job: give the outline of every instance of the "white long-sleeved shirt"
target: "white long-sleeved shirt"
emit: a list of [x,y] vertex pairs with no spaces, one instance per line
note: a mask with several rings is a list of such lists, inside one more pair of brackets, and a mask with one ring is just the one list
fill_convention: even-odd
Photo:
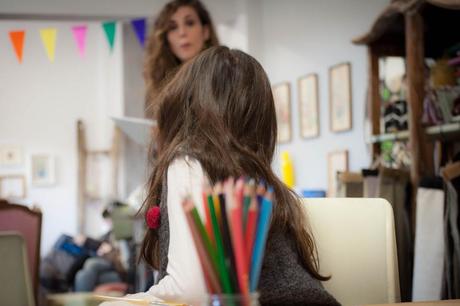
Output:
[[[169,222],[169,241],[167,274],[158,284],[153,286],[146,292],[134,294],[126,297],[145,299],[155,301],[155,300],[176,301],[185,302],[191,305],[199,305],[206,293],[206,289],[204,279],[199,260],[190,230],[188,226],[185,214],[182,207],[182,201],[187,196],[191,196],[201,216],[203,216],[202,193],[202,189],[204,173],[200,163],[194,159],[186,156],[186,157],[175,159],[170,165],[167,172],[167,207]],[[102,306],[125,306],[130,304],[122,302],[104,302]]]

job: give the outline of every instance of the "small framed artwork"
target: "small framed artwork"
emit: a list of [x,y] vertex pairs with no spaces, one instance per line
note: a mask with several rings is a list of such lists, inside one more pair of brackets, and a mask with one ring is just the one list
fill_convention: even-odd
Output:
[[339,151],[335,151],[328,154],[328,197],[335,197],[337,190],[337,173],[340,172],[348,171],[348,150],[343,150]]
[[21,166],[23,163],[23,155],[21,147],[17,146],[3,145],[1,146],[0,147],[0,165],[5,166]]
[[299,117],[301,136],[304,138],[311,138],[319,136],[319,113],[318,90],[318,78],[317,74],[309,74],[309,75],[302,77],[298,80],[299,104],[299,111],[300,119]]
[[291,129],[291,107],[290,84],[286,82],[280,84],[274,85],[272,89],[273,93],[274,100],[277,120],[278,129],[278,133],[277,138],[278,143],[284,143],[291,140],[292,127]]
[[33,186],[40,187],[45,187],[54,185],[56,183],[55,172],[55,161],[53,157],[49,155],[33,155],[31,158],[31,182]]
[[330,123],[331,131],[336,132],[346,131],[352,129],[352,104],[351,81],[351,67],[350,63],[344,63],[333,66],[329,70],[329,91]]
[[26,190],[25,177],[22,175],[5,175],[0,177],[0,198],[7,199],[24,199],[26,196]]

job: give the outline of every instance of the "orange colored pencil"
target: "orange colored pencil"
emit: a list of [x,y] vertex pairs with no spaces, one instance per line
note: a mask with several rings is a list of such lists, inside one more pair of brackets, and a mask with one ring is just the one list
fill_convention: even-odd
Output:
[[245,246],[243,239],[243,197],[244,179],[240,178],[236,183],[235,190],[235,201],[231,203],[230,210],[231,221],[232,243],[235,256],[236,265],[237,271],[237,276],[240,290],[243,295],[249,294],[249,283],[248,266],[246,257]]

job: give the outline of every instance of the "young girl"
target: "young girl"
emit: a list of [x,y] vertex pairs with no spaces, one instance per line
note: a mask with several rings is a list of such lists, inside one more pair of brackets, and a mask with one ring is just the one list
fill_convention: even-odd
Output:
[[147,88],[146,103],[146,117],[153,117],[155,111],[152,104],[161,87],[165,82],[167,76],[173,74],[181,64],[189,60],[207,48],[218,45],[218,41],[210,15],[202,3],[198,0],[173,0],[166,4],[158,16],[154,24],[150,35],[147,42],[144,76]]
[[195,203],[201,203],[204,177],[213,183],[231,176],[236,177],[244,175],[266,182],[274,188],[274,210],[258,289],[261,305],[338,305],[337,301],[325,291],[320,282],[329,279],[319,274],[312,235],[306,231],[305,219],[300,200],[275,175],[270,167],[275,147],[277,130],[274,102],[269,81],[263,69],[255,59],[243,52],[222,47],[213,47],[203,52],[191,61],[184,64],[172,80],[165,87],[159,95],[158,130],[158,157],[151,176],[145,210],[159,205],[161,217],[159,228],[147,230],[142,249],[143,258],[160,272],[160,281],[146,292],[131,297],[180,301],[200,306],[207,293],[198,257],[182,206],[183,198],[190,195]]

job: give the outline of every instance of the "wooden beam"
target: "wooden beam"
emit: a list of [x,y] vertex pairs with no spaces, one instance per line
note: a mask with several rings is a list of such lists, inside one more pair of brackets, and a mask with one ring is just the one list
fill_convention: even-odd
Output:
[[[373,136],[381,134],[380,128],[381,104],[380,96],[379,65],[379,61],[378,57],[372,48],[368,46],[368,54],[369,76],[369,82],[368,80],[369,88],[368,110],[372,126],[371,129],[371,133]],[[380,155],[380,144],[375,142],[372,146],[372,162]]]
[[422,169],[422,164],[424,152],[422,148],[424,141],[424,134],[421,123],[421,118],[423,109],[424,89],[424,48],[423,25],[423,21],[419,12],[407,12],[405,15],[406,49],[407,71],[407,78],[409,113],[409,130],[410,134],[409,139],[412,152],[411,179],[415,189],[418,185]]

